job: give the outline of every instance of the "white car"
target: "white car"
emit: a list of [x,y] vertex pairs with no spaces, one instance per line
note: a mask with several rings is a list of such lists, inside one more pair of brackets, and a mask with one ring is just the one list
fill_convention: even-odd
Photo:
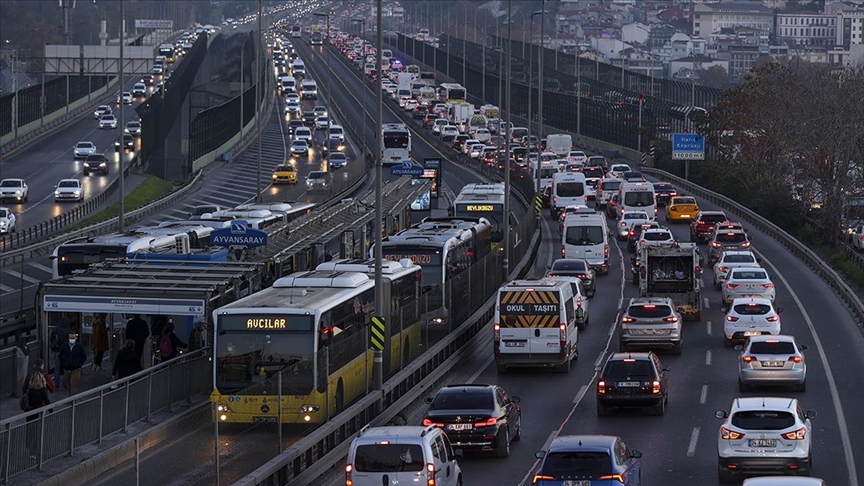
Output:
[[473,139],[467,139],[462,142],[460,148],[464,155],[465,154],[469,154],[471,145],[475,145],[478,144],[482,146],[483,144],[479,140]]
[[405,111],[413,111],[419,104],[417,100],[410,98],[405,100],[403,107]]
[[307,127],[296,127],[294,134],[294,140],[299,140],[307,142],[307,144],[311,142],[313,138],[313,135],[311,129]]
[[484,151],[485,145],[479,142],[469,144],[468,149],[468,154],[470,158],[480,158]]
[[849,233],[851,240],[852,247],[860,251],[864,251],[864,224],[859,224],[850,228]]
[[89,141],[83,141],[77,143],[73,150],[74,158],[77,159],[81,158],[85,158],[89,155],[96,152],[96,145]]
[[313,109],[313,113],[314,113],[316,117],[328,117],[329,115],[327,108],[323,106],[315,106]]
[[822,479],[813,477],[789,477],[767,476],[761,476],[757,477],[751,477],[744,480],[741,486],[826,486],[826,482]]
[[674,235],[668,229],[662,228],[653,228],[644,230],[641,234],[637,244],[637,249],[641,249],[645,247],[656,246],[673,245],[676,241]]
[[740,481],[739,475],[755,472],[774,472],[807,476],[812,468],[812,420],[817,416],[813,411],[805,412],[798,399],[771,397],[734,398],[730,412],[717,411],[715,417],[725,420],[718,433],[718,473],[721,484]]
[[154,65],[153,65],[150,71],[153,74],[163,74],[163,66],[160,64],[156,64]]
[[61,179],[57,185],[54,194],[54,198],[55,202],[72,200],[73,201],[82,201],[84,198],[84,192],[80,180],[76,179]]
[[610,168],[608,175],[608,177],[615,178],[623,178],[624,173],[631,171],[630,165],[624,164],[613,164]]
[[588,157],[586,153],[582,151],[570,151],[567,156],[567,160],[571,163],[584,165],[587,161]]
[[4,207],[0,207],[0,233],[8,233],[16,231],[16,215],[8,208]]
[[287,102],[285,105],[285,112],[291,114],[300,114],[301,112],[301,106],[299,102]]
[[738,251],[727,251],[723,252],[718,260],[713,267],[713,280],[715,288],[719,290],[725,282],[727,275],[731,269],[743,267],[758,267],[761,260],[754,255],[752,251],[746,250],[740,250]]
[[304,156],[308,155],[309,151],[309,143],[305,140],[294,140],[291,145],[290,149],[292,156]]
[[648,223],[651,219],[646,212],[640,211],[630,211],[628,212],[622,213],[616,224],[616,232],[619,240],[623,241],[627,239],[630,229],[634,223]]
[[116,129],[118,122],[116,118],[112,114],[108,114],[103,116],[99,120],[99,129]]
[[11,199],[17,202],[27,202],[29,194],[29,188],[23,179],[3,179],[0,183],[0,201],[7,199]]
[[124,132],[134,136],[141,136],[141,123],[138,121],[128,121],[124,129]]
[[[131,105],[133,101],[133,95],[129,92],[123,92],[122,95],[122,103],[127,105]],[[121,103],[121,95],[118,95],[117,99],[116,101],[118,105]]]
[[805,358],[802,352],[807,349],[807,346],[797,344],[794,337],[789,335],[776,335],[772,336],[753,336],[742,346],[735,346],[741,352],[738,360],[739,368],[739,391],[746,391],[753,387],[769,385],[792,386],[798,391],[802,392],[806,391],[806,367]]
[[487,129],[478,129],[473,133],[474,138],[479,141],[485,143],[489,142],[491,135],[490,131]]
[[780,315],[775,309],[771,300],[759,297],[744,297],[733,300],[726,313],[724,321],[724,343],[726,347],[731,347],[734,343],[745,341],[753,336],[772,335],[779,335],[781,331]]
[[334,139],[338,139],[342,143],[344,143],[345,136],[344,135],[344,128],[340,125],[334,124],[330,126],[328,133],[329,138]]
[[143,83],[136,83],[133,87],[131,92],[132,96],[137,97],[144,97],[147,89],[145,84]]
[[739,297],[754,296],[764,297],[773,302],[775,299],[775,287],[768,274],[766,269],[759,267],[741,267],[739,268],[733,268],[727,275],[726,283],[721,288],[722,298],[724,304],[729,304]]
[[329,119],[325,116],[320,116],[316,118],[315,122],[315,126],[316,130],[326,130],[328,127],[330,123]]
[[341,152],[334,152],[328,155],[328,164],[330,169],[336,169],[341,168],[347,166],[348,160],[345,154]]
[[285,98],[286,99],[286,103],[291,103],[293,102],[300,103],[300,98],[298,94],[296,93],[288,93]]
[[94,118],[98,120],[102,118],[101,117],[105,115],[112,114],[113,112],[112,108],[108,105],[101,105],[97,107],[97,108],[94,112]]
[[441,135],[442,139],[447,138],[452,140],[454,138],[459,134],[459,128],[453,125],[447,125],[441,129]]

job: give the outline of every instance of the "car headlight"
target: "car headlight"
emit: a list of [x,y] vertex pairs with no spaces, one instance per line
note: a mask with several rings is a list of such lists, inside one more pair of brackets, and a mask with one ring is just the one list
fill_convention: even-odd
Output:
[[5,221],[0,221],[0,227],[3,227],[7,225],[7,222]]
[[22,191],[20,190],[16,190],[14,194],[16,195],[14,196],[20,196],[22,195]]
[[103,162],[101,164],[100,162],[100,167],[107,167],[107,163]]
[[80,190],[75,190],[73,194],[76,196],[80,196],[81,193]]
[[55,191],[55,196],[60,196],[61,192],[60,194],[60,191]]

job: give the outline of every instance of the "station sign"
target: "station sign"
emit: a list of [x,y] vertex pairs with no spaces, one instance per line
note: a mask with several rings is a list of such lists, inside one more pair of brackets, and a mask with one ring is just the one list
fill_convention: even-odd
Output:
[[419,177],[424,174],[424,167],[412,164],[414,163],[410,160],[403,160],[400,165],[394,166],[391,169],[391,175],[396,176],[404,176]]
[[199,316],[205,314],[205,302],[201,299],[140,298],[119,296],[115,297],[107,296],[57,295],[45,295],[43,301],[43,309],[48,312],[97,312],[134,314],[132,313],[163,315],[188,315]]
[[672,154],[672,160],[704,160],[705,144],[704,136],[700,134],[688,133],[673,133]]
[[231,222],[230,227],[212,231],[210,235],[210,241],[211,245],[220,246],[228,246],[258,247],[267,245],[268,239],[268,235],[265,231],[249,228],[246,220],[236,220]]

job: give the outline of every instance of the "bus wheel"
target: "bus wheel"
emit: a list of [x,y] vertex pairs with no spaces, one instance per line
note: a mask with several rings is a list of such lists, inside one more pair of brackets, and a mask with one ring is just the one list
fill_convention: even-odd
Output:
[[335,398],[335,407],[337,412],[343,408],[344,404],[344,387],[343,380],[340,378],[337,383]]

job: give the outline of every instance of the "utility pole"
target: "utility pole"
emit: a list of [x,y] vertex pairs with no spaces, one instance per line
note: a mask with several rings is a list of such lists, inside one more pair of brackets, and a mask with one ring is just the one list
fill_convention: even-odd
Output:
[[118,85],[120,92],[120,103],[118,127],[120,134],[120,149],[118,153],[120,171],[118,175],[119,185],[118,231],[122,233],[125,229],[125,168],[124,157],[125,153],[124,134],[125,125],[124,120],[125,103],[123,98],[124,88],[124,55],[125,33],[125,4],[124,0],[120,0],[120,31],[119,52],[118,75]]
[[[540,140],[542,139],[543,127],[543,69],[545,53],[543,44],[544,36],[545,12],[546,0],[543,0],[539,14],[540,16],[540,44],[538,50],[539,63],[538,70],[539,74],[538,79],[538,115],[539,129],[537,137],[538,141],[538,155],[536,165],[537,169],[536,174],[536,179],[535,198],[541,194],[540,182],[541,184],[541,167],[539,154],[540,152]],[[542,217],[539,210],[535,215],[538,220]],[[529,139],[529,154],[530,152],[530,137]]]
[[[504,278],[505,280],[509,278],[510,270],[510,254],[512,250],[510,219],[511,163],[510,143],[511,131],[510,125],[511,123],[511,63],[512,41],[512,0],[508,0],[508,22],[506,60],[506,104],[507,102],[505,125],[505,175],[504,220],[502,224],[506,229],[504,236],[504,256],[503,260]],[[500,105],[499,110],[504,110],[503,102]],[[498,37],[500,43],[500,34]]]
[[262,184],[261,180],[262,174],[262,149],[261,145],[263,118],[262,104],[264,97],[262,82],[264,69],[263,68],[263,31],[262,6],[263,0],[258,0],[258,46],[256,58],[256,67],[254,75],[257,77],[256,84],[256,96],[255,102],[257,117],[256,121],[257,137],[257,145],[256,198],[256,203],[261,203]]
[[18,47],[13,52],[12,79],[13,100],[12,111],[13,139],[17,139],[18,127],[18,107],[19,103],[18,86],[18,63],[19,65]]
[[[532,106],[533,86],[533,53],[534,49],[533,42],[533,28],[534,18],[536,11],[530,15],[529,46],[529,63],[527,71],[528,79],[528,133],[529,139],[528,150],[528,154],[529,166],[530,164],[530,136],[533,130]],[[536,193],[539,194],[539,177],[538,179]],[[535,171],[539,172],[539,155],[538,158],[538,163]]]
[[[382,195],[383,191],[383,139],[382,134],[383,112],[383,86],[382,81],[383,77],[380,72],[382,61],[383,34],[382,27],[382,0],[376,0],[377,9],[376,14],[377,19],[376,58],[379,73],[377,77],[377,102],[375,126],[377,131],[375,137],[377,141],[376,165],[375,212],[375,249],[374,253],[375,263],[375,290],[376,312],[381,313],[387,304],[382,291],[383,287],[382,265],[383,251],[382,247],[383,243],[383,207]],[[373,389],[380,392],[383,388],[383,354],[381,350],[375,349],[373,357]],[[379,410],[383,404],[379,402]]]

